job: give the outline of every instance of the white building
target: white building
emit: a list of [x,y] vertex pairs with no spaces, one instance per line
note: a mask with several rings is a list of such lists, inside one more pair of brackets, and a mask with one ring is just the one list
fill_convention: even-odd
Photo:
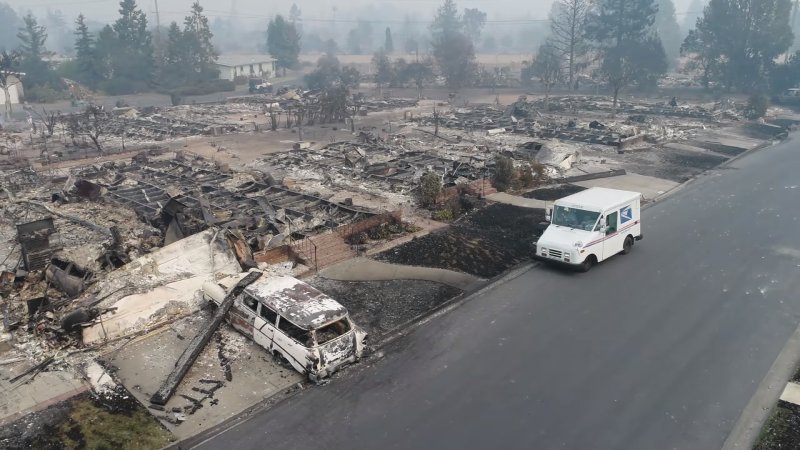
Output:
[[[12,104],[19,104],[24,98],[24,93],[22,84],[17,77],[13,76],[9,76],[8,81],[9,86],[10,102]],[[5,92],[0,88],[0,105],[5,105],[6,99]]]
[[220,73],[219,78],[233,81],[237,77],[270,78],[274,77],[277,71],[277,60],[264,55],[219,55],[216,66]]

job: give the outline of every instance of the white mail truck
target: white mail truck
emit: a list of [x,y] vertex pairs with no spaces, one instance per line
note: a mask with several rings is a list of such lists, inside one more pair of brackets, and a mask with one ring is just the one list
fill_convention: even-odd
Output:
[[547,217],[549,224],[535,246],[535,258],[542,261],[561,264],[587,271],[594,265],[618,253],[628,254],[636,241],[642,239],[640,208],[641,193],[596,187],[588,189],[555,201],[552,210],[548,210]]

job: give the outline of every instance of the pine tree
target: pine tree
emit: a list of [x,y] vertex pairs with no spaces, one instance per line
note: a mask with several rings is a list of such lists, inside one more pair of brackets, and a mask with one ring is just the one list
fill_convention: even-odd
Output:
[[387,27],[385,33],[385,41],[383,50],[388,54],[392,54],[394,51],[394,47],[391,30],[390,27]]
[[182,39],[184,43],[185,58],[185,62],[188,66],[189,73],[194,74],[199,78],[204,79],[214,78],[217,76],[214,67],[218,54],[211,42],[213,35],[210,29],[207,17],[203,14],[203,9],[197,0],[192,6],[192,13],[185,18],[183,35]]
[[20,70],[26,74],[25,79],[25,84],[28,89],[27,96],[32,99],[37,100],[35,93],[36,91],[29,89],[50,84],[50,87],[57,89],[61,87],[61,82],[49,66],[42,58],[46,50],[45,43],[48,36],[45,27],[39,25],[35,17],[29,13],[23,19],[23,26],[17,35],[20,42],[19,52],[21,57]]
[[38,25],[36,18],[30,13],[23,18],[23,26],[19,31],[17,36],[20,41],[19,47],[23,60],[30,61],[40,61],[45,50],[44,44],[47,38],[46,27]]
[[129,89],[134,91],[144,88],[151,82],[154,62],[153,57],[152,36],[147,27],[147,20],[145,15],[137,6],[135,0],[121,0],[119,9],[120,17],[113,25],[116,47],[111,55],[111,63],[116,77],[124,81],[130,81]]
[[267,48],[269,52],[277,61],[277,66],[283,68],[284,76],[287,69],[297,66],[300,49],[300,36],[293,24],[286,21],[281,15],[277,15],[268,25],[267,34]]
[[453,89],[458,89],[467,85],[472,79],[476,70],[474,47],[471,39],[463,33],[463,23],[453,0],[446,0],[438,10],[430,29],[432,37],[433,53],[440,70],[444,76],[449,87]]
[[80,14],[75,22],[76,26],[74,33],[76,37],[74,46],[76,53],[76,60],[80,77],[79,81],[95,89],[98,84],[103,78],[103,76],[94,38],[88,30],[83,14]]

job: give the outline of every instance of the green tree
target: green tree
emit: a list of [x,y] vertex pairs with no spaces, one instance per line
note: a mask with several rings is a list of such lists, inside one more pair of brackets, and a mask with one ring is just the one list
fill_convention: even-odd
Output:
[[794,39],[790,24],[791,0],[711,0],[696,25],[684,42],[682,51],[700,61],[706,78],[711,81],[716,81],[729,90],[735,88],[745,91],[766,91],[770,71],[774,68],[777,57],[789,49]]
[[300,36],[294,25],[286,21],[281,15],[277,15],[274,19],[270,21],[267,31],[267,48],[269,52],[277,61],[277,66],[283,69],[283,74],[286,75],[286,70],[294,67],[298,64],[298,60],[300,49]]
[[219,74],[214,65],[219,56],[212,43],[213,34],[210,29],[207,17],[203,13],[203,9],[197,0],[192,4],[191,14],[185,18],[182,37],[185,54],[183,58],[186,72],[186,81],[192,82],[217,78]]
[[186,47],[186,40],[183,32],[178,24],[173,21],[168,28],[166,43],[164,51],[164,66],[162,70],[162,82],[165,87],[176,87],[184,84],[186,76],[186,67],[190,64],[187,60],[189,53]]
[[493,181],[497,190],[503,192],[509,189],[514,183],[516,174],[513,161],[509,158],[504,156],[497,156],[495,159],[495,167]]
[[[34,101],[51,100],[51,92],[63,90],[63,83],[57,75],[42,58],[46,52],[45,45],[47,38],[47,33],[44,26],[39,25],[35,17],[30,13],[23,18],[23,26],[17,35],[20,42],[20,70],[26,74],[23,84],[27,87],[26,97]],[[48,98],[38,95],[46,92]]]
[[658,35],[661,39],[669,64],[674,65],[680,54],[680,48],[684,37],[678,24],[676,17],[675,7],[672,0],[657,0],[656,4],[658,9],[655,19],[654,27]]
[[46,27],[38,25],[36,18],[30,13],[23,18],[23,27],[20,28],[17,36],[20,42],[19,49],[23,60],[41,60],[45,49],[44,45],[47,38]]
[[394,51],[394,47],[391,30],[390,27],[387,27],[385,33],[385,40],[383,50],[388,54],[392,54]]
[[413,81],[418,91],[418,98],[421,98],[421,91],[425,85],[431,83],[435,80],[434,65],[433,61],[428,58],[422,60],[409,63],[406,69],[408,72],[408,78]]
[[418,192],[418,199],[422,207],[429,208],[435,206],[436,204],[442,189],[442,181],[440,176],[434,173],[426,172],[420,178],[420,184]]
[[388,84],[393,80],[394,74],[391,62],[387,54],[383,49],[379,49],[372,57],[372,65],[374,69],[374,80],[378,88],[379,96],[382,91],[382,87]]
[[147,88],[152,80],[154,66],[152,36],[148,29],[146,16],[137,6],[135,0],[121,0],[119,10],[120,16],[112,26],[114,33],[114,41],[109,43],[111,47],[110,60],[112,68],[112,77],[116,82],[115,90],[120,89],[124,92],[136,92]]
[[545,88],[546,95],[545,100],[545,104],[549,107],[549,96],[552,89],[557,83],[561,82],[563,78],[561,57],[558,50],[555,45],[550,42],[546,42],[540,46],[531,66],[532,74],[538,77]]
[[5,50],[9,50],[13,47],[16,47],[16,30],[22,25],[21,21],[13,9],[7,3],[0,3],[0,51]]
[[318,59],[316,69],[305,75],[305,82],[309,89],[317,89],[321,90],[339,87],[349,90],[358,87],[362,75],[353,67],[342,67],[337,57],[331,54],[327,54],[322,56]]
[[596,11],[589,15],[587,26],[587,36],[595,42],[602,59],[600,73],[612,89],[615,109],[617,105],[619,94],[623,88],[634,83],[648,83],[662,76],[666,72],[667,64],[660,38],[652,32],[657,10],[654,0],[601,0]]
[[553,5],[550,15],[551,43],[561,54],[567,79],[570,89],[576,88],[576,76],[579,71],[589,64],[584,60],[589,50],[589,45],[585,36],[587,16],[591,5],[590,0],[557,0]]
[[450,35],[463,32],[463,24],[454,0],[445,0],[443,4],[438,9],[433,22],[430,27],[431,34],[434,40],[434,41],[444,35]]
[[303,35],[302,20],[302,12],[300,8],[296,4],[292,4],[289,14],[289,21],[295,28],[299,35]]
[[76,53],[76,60],[79,78],[78,81],[95,89],[99,83],[104,77],[102,66],[99,60],[94,37],[89,31],[82,13],[75,21],[76,28],[74,34],[76,37],[74,46]]
[[481,11],[476,8],[466,8],[463,12],[462,19],[464,32],[471,40],[474,46],[478,42],[479,42],[482,30],[486,23],[487,16],[486,13]]
[[444,4],[439,8],[430,29],[432,37],[433,55],[442,74],[445,78],[448,86],[453,89],[458,89],[468,84],[474,76],[476,69],[474,47],[471,40],[463,33],[464,25],[453,0],[445,0]]

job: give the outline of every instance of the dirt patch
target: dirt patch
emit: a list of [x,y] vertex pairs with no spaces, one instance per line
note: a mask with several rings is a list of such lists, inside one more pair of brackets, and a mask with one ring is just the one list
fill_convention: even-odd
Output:
[[542,188],[538,189],[522,194],[523,197],[533,199],[548,201],[554,201],[562,198],[582,191],[586,189],[585,187],[569,184],[560,185]]
[[539,223],[544,220],[544,210],[518,207],[504,204],[494,204],[466,214],[445,230],[427,235],[377,255],[376,259],[392,263],[449,269],[471,274],[484,278],[491,278],[530,258],[531,245],[540,235]]
[[411,280],[369,281],[356,282],[332,280],[319,277],[315,277],[307,281],[313,286],[331,296],[346,307],[354,321],[368,332],[372,341],[376,341],[400,325],[442,304],[461,293],[459,289],[431,281]]
[[0,428],[0,448],[9,449],[27,449],[31,448],[44,449],[155,449],[162,448],[173,440],[172,435],[165,429],[130,395],[118,401],[113,411],[93,398],[89,393],[85,393],[41,411],[30,414]]
[[756,450],[795,449],[800,448],[800,406],[779,400],[767,422],[762,429],[757,442],[752,449]]

